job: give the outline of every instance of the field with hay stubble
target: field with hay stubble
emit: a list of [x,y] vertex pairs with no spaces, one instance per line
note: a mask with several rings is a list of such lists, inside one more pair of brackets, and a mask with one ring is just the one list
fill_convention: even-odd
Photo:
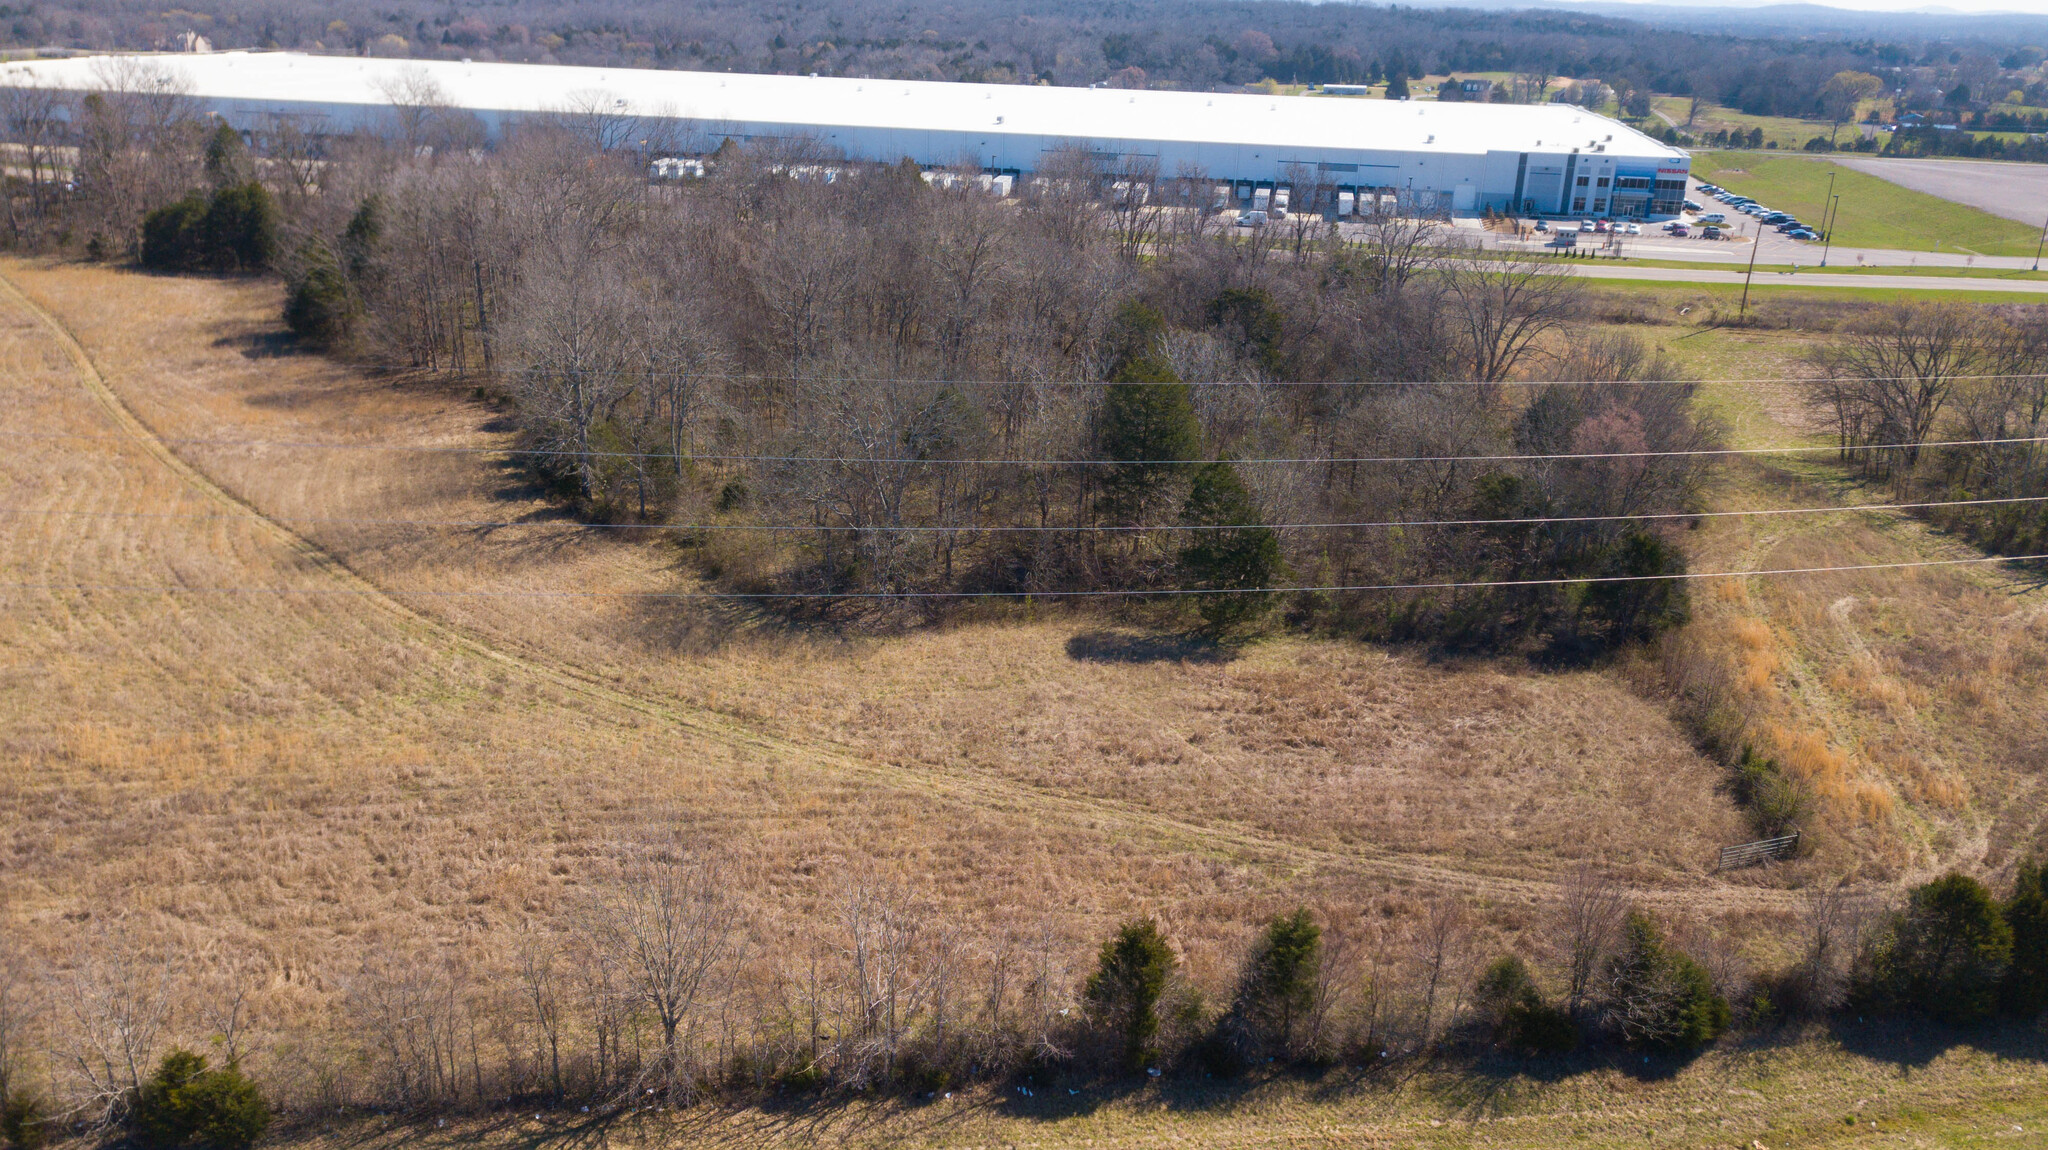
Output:
[[[1019,612],[886,639],[819,636],[741,610],[664,600],[552,596],[561,589],[650,592],[690,586],[685,563],[655,532],[578,529],[517,469],[487,451],[392,452],[387,445],[491,449],[508,441],[490,404],[448,385],[374,378],[279,346],[274,285],[154,277],[77,265],[12,263],[3,270],[27,298],[0,297],[8,385],[4,573],[5,830],[0,915],[54,969],[73,970],[116,940],[194,955],[179,983],[195,998],[228,968],[260,968],[257,1071],[291,1093],[345,1061],[318,1041],[352,973],[373,956],[448,952],[489,968],[518,931],[563,929],[571,908],[649,841],[713,842],[730,855],[761,947],[794,938],[850,875],[882,875],[920,890],[972,933],[1042,930],[1076,966],[1117,917],[1161,915],[1198,981],[1220,985],[1260,916],[1305,901],[1342,921],[1414,917],[1435,897],[1468,900],[1490,946],[1526,936],[1555,879],[1583,860],[1615,868],[1655,907],[1706,925],[1792,911],[1775,874],[1710,875],[1713,848],[1748,836],[1724,779],[1662,697],[1657,669],[1552,672],[1339,642],[1276,638],[1227,659],[1158,639],[1132,619]],[[1889,881],[1950,865],[1995,870],[2041,840],[2039,711],[2048,611],[1988,571],[1728,583],[1703,590],[1684,650],[1741,701],[1754,730],[1822,790],[1828,834],[1808,870]],[[1696,567],[1729,569],[1925,554],[1952,546],[1893,516],[1708,523],[1693,544]],[[1716,498],[1748,505],[1857,497],[1816,469],[1735,471]],[[971,1125],[976,1142],[1062,1129],[996,1110]],[[1365,1106],[1442,1115],[1469,1122],[1473,1110],[1435,1096]],[[1773,399],[1752,410],[1765,435],[1789,431],[1793,408]],[[421,528],[395,519],[508,525]]]

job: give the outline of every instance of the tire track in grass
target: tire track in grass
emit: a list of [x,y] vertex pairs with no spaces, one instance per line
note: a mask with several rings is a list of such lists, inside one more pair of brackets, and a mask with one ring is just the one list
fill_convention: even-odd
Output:
[[[919,771],[864,758],[844,748],[796,742],[713,714],[620,689],[575,665],[510,651],[409,606],[336,556],[232,493],[176,454],[112,389],[86,349],[57,318],[0,271],[0,296],[35,319],[74,367],[80,383],[115,426],[194,491],[224,510],[251,518],[253,526],[314,573],[427,639],[593,702],[662,721],[678,731],[743,750],[796,761],[878,785],[1000,815],[1055,819],[1085,829],[1147,841],[1153,846],[1204,858],[1250,865],[1296,879],[1347,873],[1503,901],[1542,902],[1558,899],[1562,866],[1544,877],[1519,878],[1460,869],[1395,852],[1363,847],[1336,850],[1280,840],[1236,824],[1192,822],[1113,800],[1078,796],[986,775]],[[1718,885],[1687,888],[1645,888],[1632,893],[1644,905],[1764,909],[1793,907],[1792,892]]]

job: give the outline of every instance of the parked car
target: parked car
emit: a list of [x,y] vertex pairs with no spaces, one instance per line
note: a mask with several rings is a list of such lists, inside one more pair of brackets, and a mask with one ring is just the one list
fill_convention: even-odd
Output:
[[1590,233],[1596,230],[1595,220],[1585,219],[1580,222],[1578,230],[1583,233]]
[[1725,213],[1715,212],[1700,214],[1697,218],[1697,223],[1718,225],[1726,222]]
[[1259,210],[1240,212],[1235,222],[1237,227],[1261,227],[1267,222],[1267,212]]
[[1622,226],[1626,234],[1632,236],[1639,236],[1643,233],[1640,224],[1634,222],[1630,222]]
[[1685,238],[1690,236],[1690,231],[1684,224],[1679,224],[1671,227],[1671,233],[1674,238]]
[[1719,240],[1723,234],[1721,228],[1710,225],[1703,228],[1701,235],[1702,239],[1713,240]]
[[1547,221],[1539,218],[1535,223],[1534,230],[1539,233],[1546,233],[1550,231],[1550,227]]
[[1819,239],[1819,235],[1810,229],[1800,228],[1787,233],[1788,237],[1795,240],[1809,241]]
[[1599,220],[1594,223],[1593,231],[1597,233],[1608,233],[1611,229],[1607,220]]
[[1662,225],[1662,230],[1668,233],[1678,231],[1686,226],[1682,221],[1670,221]]
[[1702,206],[1699,202],[1689,199],[1683,201],[1684,209],[1690,211],[1697,211],[1702,210]]

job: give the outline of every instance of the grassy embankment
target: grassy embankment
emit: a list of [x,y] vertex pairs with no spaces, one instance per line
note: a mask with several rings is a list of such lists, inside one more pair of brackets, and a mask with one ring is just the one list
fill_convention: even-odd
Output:
[[[1691,104],[1690,97],[1658,96],[1653,101],[1653,108],[1666,119],[1700,139],[1713,132],[1722,130],[1747,132],[1758,127],[1764,131],[1764,147],[1775,144],[1777,150],[1797,152],[1815,136],[1827,137],[1832,126],[1821,121],[1779,116],[1754,115],[1716,104],[1704,105],[1690,128],[1685,127]],[[1891,104],[1889,99],[1862,102],[1854,119],[1858,122],[1874,109],[1888,115]],[[1836,136],[1837,143],[1846,145],[1858,138],[1859,130],[1854,121],[1842,125]]]

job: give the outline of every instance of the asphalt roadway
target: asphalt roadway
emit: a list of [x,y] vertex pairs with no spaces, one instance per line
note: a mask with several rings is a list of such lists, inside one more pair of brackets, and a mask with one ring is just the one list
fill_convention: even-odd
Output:
[[1913,190],[1970,206],[2035,227],[2048,223],[2048,164],[1954,159],[1887,158],[1837,153],[1829,157],[1833,162]]
[[[1916,291],[1989,291],[2048,295],[2048,280],[2013,280],[1940,276],[1909,276],[1874,274],[1842,274],[1818,270],[1791,272],[1757,272],[1752,283],[1758,287],[1785,287],[1894,289]],[[1734,285],[1744,282],[1745,269],[1648,267],[1586,261],[1569,264],[1574,273],[1587,278]]]
[[[1762,240],[1756,255],[1758,265],[1789,265],[1802,269],[1819,267],[1824,257],[1830,267],[1956,268],[2028,270],[2035,264],[2031,256],[1997,257],[1951,252],[1918,252],[1905,250],[1851,248],[1838,245],[1828,248],[1816,243],[1789,239],[1745,216],[1730,221],[1736,238],[1720,241],[1672,238],[1657,230],[1661,225],[1646,225],[1646,234],[1638,237],[1612,237],[1615,248],[1602,246],[1611,238],[1607,235],[1587,236],[1584,247],[1610,254],[1617,250],[1625,258],[1655,259],[1746,266],[1751,260],[1752,244]],[[1459,228],[1459,236],[1484,235],[1483,246],[1492,250],[1550,253],[1559,250],[1548,246],[1550,237],[1540,234],[1524,240],[1477,228],[1477,221]]]

